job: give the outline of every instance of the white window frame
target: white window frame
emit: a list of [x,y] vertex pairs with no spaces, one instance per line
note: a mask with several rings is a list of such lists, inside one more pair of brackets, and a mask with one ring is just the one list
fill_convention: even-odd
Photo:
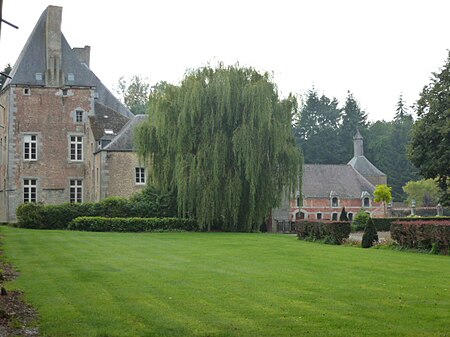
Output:
[[71,179],[70,181],[69,196],[69,202],[72,203],[82,203],[83,201],[83,180],[81,179]]
[[37,159],[37,135],[35,134],[24,134],[23,137],[23,160],[26,161],[36,161]]
[[37,202],[37,179],[25,178],[27,179],[23,179],[23,201],[24,203]]
[[78,123],[82,123],[83,121],[83,110],[75,110],[75,122]]
[[135,184],[138,185],[145,185],[146,183],[146,171],[145,167],[135,167]]
[[70,161],[79,162],[83,161],[83,139],[84,137],[80,135],[69,135],[69,157]]

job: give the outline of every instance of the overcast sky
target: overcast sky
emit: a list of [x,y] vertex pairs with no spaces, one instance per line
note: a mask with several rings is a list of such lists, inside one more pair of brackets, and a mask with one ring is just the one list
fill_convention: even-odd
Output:
[[125,1],[75,0],[3,0],[3,18],[19,26],[19,31],[3,24],[0,42],[0,66],[2,70],[9,61],[13,65],[42,12],[49,5],[63,6],[62,30],[71,47],[91,46],[91,69],[111,89],[116,86],[121,75],[127,77],[137,74],[148,79],[151,85],[163,80],[178,84],[187,69],[222,61],[227,65],[236,63],[272,73],[281,95],[285,96],[290,92],[303,96],[313,85],[321,94],[337,98],[342,104],[349,89],[372,120],[391,120],[395,113],[395,107],[401,92],[408,106],[416,101],[423,86],[428,83],[431,73],[443,66],[450,46],[450,0],[371,0],[276,0],[272,1],[228,0],[129,0]]

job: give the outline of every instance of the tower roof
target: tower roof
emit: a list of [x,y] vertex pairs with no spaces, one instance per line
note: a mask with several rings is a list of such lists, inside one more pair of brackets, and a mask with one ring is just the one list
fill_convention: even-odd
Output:
[[[61,27],[56,25],[52,26],[51,20],[53,15],[61,14],[62,8],[53,6],[49,6],[44,11],[38,21],[14,65],[10,75],[12,78],[5,81],[4,87],[11,85],[46,86],[47,58],[49,40],[54,44],[55,41],[51,41],[53,35],[48,32],[49,29],[57,30]],[[127,117],[132,117],[133,115],[105,86],[100,80],[88,67],[86,63],[81,61],[78,57],[78,53],[72,49],[63,34],[59,32],[61,35],[61,44],[60,48],[61,56],[61,63],[60,68],[63,79],[63,85],[67,87],[88,87],[96,89],[96,100],[100,103],[114,110]]]

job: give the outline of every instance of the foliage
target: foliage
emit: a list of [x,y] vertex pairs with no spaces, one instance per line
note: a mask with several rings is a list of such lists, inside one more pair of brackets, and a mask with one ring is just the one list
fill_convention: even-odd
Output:
[[103,217],[78,217],[70,222],[68,229],[73,230],[91,231],[100,232],[138,232],[161,231],[178,231],[182,230],[189,231],[194,231],[199,229],[195,221],[187,219],[171,218],[123,218],[115,217],[111,218]]
[[440,193],[438,183],[433,179],[424,179],[417,181],[410,181],[402,188],[408,196],[407,200],[410,205],[414,199],[418,208],[423,206],[428,207],[437,205],[439,198]]
[[402,120],[411,118],[411,115],[408,113],[405,101],[403,100],[403,96],[404,95],[400,94],[399,99],[397,103],[396,111],[394,119],[395,122],[402,121]]
[[382,202],[384,207],[384,213],[386,217],[386,204],[392,201],[392,196],[391,191],[393,189],[389,186],[385,184],[381,184],[376,186],[374,193],[375,198],[374,199],[375,202]]
[[[364,136],[367,128],[367,114],[361,109],[358,101],[354,97],[352,93],[349,91],[343,108],[342,125],[339,132],[340,134],[340,142],[339,147],[343,153],[343,158],[351,158],[353,153],[353,137],[358,129]],[[335,149],[337,144],[334,144]]]
[[[4,74],[9,75],[12,69],[11,65],[8,63],[3,70],[4,71],[0,71]],[[3,85],[5,82],[7,78],[6,76],[2,75],[0,75],[0,89],[2,89]]]
[[377,231],[390,231],[390,229],[392,222],[398,221],[400,219],[398,218],[372,218],[372,220]]
[[367,213],[364,209],[360,209],[356,215],[353,222],[352,223],[352,231],[360,231],[364,230],[366,226],[368,221],[370,218],[370,214]]
[[340,221],[344,221],[348,222],[349,221],[347,213],[345,209],[345,207],[343,207],[339,218]]
[[374,224],[373,219],[369,218],[369,219],[363,233],[361,245],[362,248],[369,248],[373,246],[374,244],[378,242],[378,238],[377,229],[376,229]]
[[351,231],[351,227],[349,222],[344,221],[336,222],[320,222],[316,221],[312,222],[306,221],[300,221],[296,227],[297,235],[299,239],[308,240],[324,240],[324,243],[341,245],[344,239],[348,238]]
[[440,188],[442,192],[441,201],[443,205],[450,205],[450,194],[448,190],[450,171],[450,50],[447,59],[442,69],[438,73],[434,73],[430,83],[424,87],[417,104],[417,114],[419,118],[413,126],[411,143],[409,149],[409,155],[410,159],[419,170],[423,177],[428,178],[437,179]]
[[402,218],[402,221],[394,222],[391,227],[391,236],[401,247],[419,249],[447,254],[449,253],[450,243],[450,220],[431,220],[415,219],[415,221],[404,221]]
[[150,91],[150,87],[146,79],[141,77],[137,75],[133,75],[128,81],[123,76],[119,79],[118,88],[118,92],[128,109],[135,114],[147,114],[148,110],[148,106]]
[[130,198],[130,216],[150,218],[153,217],[175,217],[177,213],[176,198],[175,193],[171,192],[165,193],[157,189],[153,186],[147,185],[145,189],[132,195]]
[[173,204],[173,198],[166,194],[162,194],[151,187],[148,187],[141,192],[135,194],[129,199],[122,197],[109,197],[97,203],[67,203],[55,205],[45,205],[41,203],[28,203],[20,205],[17,210],[18,227],[41,229],[66,229],[71,221],[76,218],[84,216],[119,217],[141,217],[145,218],[156,217],[172,217],[177,213]]
[[242,231],[258,231],[260,226],[267,218],[271,209],[279,204],[287,186],[291,192],[298,189],[298,178],[301,162],[301,155],[292,135],[291,120],[297,109],[297,101],[293,96],[280,100],[276,88],[268,73],[261,74],[253,69],[220,65],[216,68],[205,67],[188,72],[180,86],[164,85],[151,95],[148,123],[141,125],[135,132],[136,148],[141,157],[151,166],[152,181],[159,190],[176,192],[179,217],[195,218],[202,228],[210,229],[214,227],[225,230]]
[[338,106],[338,102],[336,98],[330,99],[324,95],[320,96],[315,88],[308,91],[307,96],[298,116],[294,129],[296,139],[302,150],[304,157],[306,163],[327,164],[341,162],[340,154],[336,149],[335,144],[338,134],[341,117],[341,110]]

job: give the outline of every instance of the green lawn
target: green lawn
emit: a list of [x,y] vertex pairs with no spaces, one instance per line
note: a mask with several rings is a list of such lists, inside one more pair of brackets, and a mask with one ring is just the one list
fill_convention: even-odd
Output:
[[27,300],[37,308],[41,316],[40,327],[42,336],[450,336],[450,257],[405,252],[325,245],[299,241],[294,236],[261,234],[215,233],[157,233],[135,234],[73,232],[67,231],[41,231],[1,227],[6,256],[21,273],[20,278],[7,286],[25,291]]

